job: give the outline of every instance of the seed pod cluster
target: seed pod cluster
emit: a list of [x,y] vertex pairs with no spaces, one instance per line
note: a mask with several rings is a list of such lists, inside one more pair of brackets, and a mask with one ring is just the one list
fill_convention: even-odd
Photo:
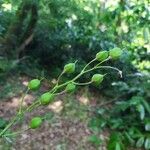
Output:
[[75,63],[68,63],[70,64],[66,64],[64,67],[64,72],[67,73],[71,74],[72,73],[75,71]]
[[43,94],[42,93],[40,100],[40,101],[42,105],[47,105],[53,101],[54,99],[54,94],[50,93],[51,92],[47,92]]
[[29,126],[31,127],[29,128],[35,129],[41,126],[42,122],[42,119],[39,117],[35,117],[33,118],[32,118]]
[[40,83],[41,85],[40,80],[36,79],[34,79],[32,80],[28,83],[28,88],[31,90],[35,91],[39,89],[40,87]]
[[121,56],[123,52],[120,48],[116,47],[117,48],[114,48],[108,51],[101,51],[96,54],[96,60],[101,61],[99,62],[106,60],[109,56],[113,59],[117,59]]

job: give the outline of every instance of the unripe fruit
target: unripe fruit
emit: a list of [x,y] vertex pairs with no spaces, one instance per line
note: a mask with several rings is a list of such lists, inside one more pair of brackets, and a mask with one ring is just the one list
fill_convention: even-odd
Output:
[[40,87],[40,80],[36,79],[31,80],[28,84],[28,87],[29,89],[34,91],[39,89]]
[[101,51],[97,53],[96,56],[96,60],[101,61],[103,61],[107,59],[109,55],[108,51]]
[[52,94],[49,92],[42,94],[40,100],[41,104],[43,105],[47,105],[54,100],[54,94]]
[[104,77],[104,75],[98,74],[94,74],[91,80],[93,81],[91,82],[95,84],[98,85],[103,81]]
[[36,117],[32,118],[32,119],[30,123],[30,128],[35,129],[41,126],[42,122],[42,119],[39,117]]
[[74,92],[76,88],[76,85],[72,83],[69,83],[66,87],[66,89],[65,90],[70,93],[70,92]]
[[73,73],[75,70],[75,63],[68,63],[70,64],[66,64],[64,67],[64,72],[67,73]]
[[109,53],[110,57],[113,59],[117,59],[122,55],[123,51],[119,48],[114,48],[110,50]]

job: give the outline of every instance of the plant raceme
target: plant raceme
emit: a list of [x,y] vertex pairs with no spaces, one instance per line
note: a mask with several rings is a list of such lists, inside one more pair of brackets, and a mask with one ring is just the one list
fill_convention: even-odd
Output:
[[[93,71],[97,69],[112,69],[116,71],[122,76],[122,72],[117,68],[109,66],[104,66],[102,65],[103,63],[108,61],[111,59],[118,59],[122,54],[122,50],[119,48],[115,48],[109,51],[101,51],[96,54],[95,58],[85,65],[78,75],[77,74],[74,78],[63,83],[60,83],[60,78],[61,78],[63,74],[70,74],[75,72],[77,60],[75,63],[70,63],[65,65],[63,70],[61,74],[59,76],[56,83],[53,88],[48,91],[44,93],[28,107],[23,108],[23,102],[25,97],[29,90],[30,91],[35,91],[39,89],[41,85],[41,80],[37,79],[32,80],[28,83],[28,87],[24,95],[22,96],[20,106],[18,111],[14,117],[12,119],[0,133],[0,137],[4,137],[7,138],[10,136],[17,135],[15,134],[20,134],[25,131],[16,132],[11,132],[10,134],[10,128],[16,124],[25,114],[27,112],[29,112],[36,108],[41,106],[45,106],[53,102],[54,101],[56,96],[60,94],[67,93],[71,93],[75,91],[77,86],[84,85],[95,84],[93,85],[99,86],[102,82],[103,81],[106,74],[94,74],[89,81],[90,82],[80,83],[76,81],[81,77],[81,76],[85,74]],[[43,121],[42,117],[36,116],[32,118],[27,129],[24,131],[31,129],[35,129],[41,126],[41,125]]]

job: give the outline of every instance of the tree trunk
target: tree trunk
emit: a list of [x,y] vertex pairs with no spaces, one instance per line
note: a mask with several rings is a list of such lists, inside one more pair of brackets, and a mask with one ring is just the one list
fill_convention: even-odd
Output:
[[[28,0],[23,0],[19,7],[18,8],[14,21],[11,23],[5,36],[3,41],[4,51],[6,52],[4,52],[8,58],[11,57],[11,58],[14,57],[16,58],[22,50],[22,49],[20,50],[21,45],[32,35],[33,35],[34,30],[38,19],[38,1]],[[25,26],[25,22],[27,22],[26,24]],[[31,15],[30,16],[30,17],[27,16]],[[26,47],[21,47],[24,48]],[[31,43],[31,40],[30,41]],[[28,43],[29,45],[29,42]]]

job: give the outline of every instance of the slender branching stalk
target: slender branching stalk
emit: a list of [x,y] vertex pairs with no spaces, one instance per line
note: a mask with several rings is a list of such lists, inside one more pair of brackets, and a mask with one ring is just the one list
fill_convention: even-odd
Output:
[[[74,86],[83,85],[88,85],[92,83],[95,81],[99,83],[100,84],[106,74],[102,75],[100,74],[95,76],[88,82],[83,83],[79,83],[77,80],[82,76],[97,69],[112,69],[118,72],[121,77],[122,77],[122,71],[115,67],[109,66],[103,66],[102,64],[110,60],[112,57],[109,56],[104,59],[104,60],[99,62],[95,65],[92,65],[93,63],[95,64],[98,59],[100,58],[97,58],[98,56],[103,57],[105,56],[100,53],[100,55],[99,55],[88,63],[83,68],[80,72],[80,73],[70,80],[63,83],[60,83],[60,80],[63,75],[69,70],[69,72],[73,72],[75,68],[75,63],[76,65],[77,61],[66,66],[62,72],[58,77],[57,81],[54,87],[48,91],[49,96],[57,96],[62,94],[67,93],[67,89],[65,89],[66,86],[70,84],[71,84],[75,85],[72,87],[75,88]],[[30,88],[34,88],[35,91],[35,87],[36,86],[38,87],[43,78],[39,81],[36,78],[32,83],[32,84],[34,83],[35,84],[34,87],[30,87],[29,85],[26,91],[23,95],[20,103],[18,112],[16,114],[8,124],[0,133],[0,137],[7,137],[17,135],[30,129],[32,128],[30,127],[22,131],[13,132],[11,133],[7,133],[8,130],[13,126],[23,117],[24,117],[27,112],[32,112],[30,111],[34,110],[42,105],[42,103],[39,98],[36,100],[29,106],[23,109],[23,103],[26,96],[29,91],[29,90],[33,90]],[[113,56],[116,58],[118,55],[115,50],[115,53],[111,56]],[[37,118],[36,118],[37,120],[39,119]]]

